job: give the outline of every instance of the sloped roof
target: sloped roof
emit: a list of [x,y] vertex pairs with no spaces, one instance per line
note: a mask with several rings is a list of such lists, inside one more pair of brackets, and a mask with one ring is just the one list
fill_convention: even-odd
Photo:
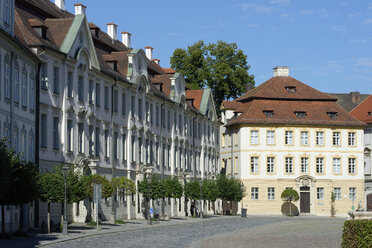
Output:
[[170,78],[174,77],[171,75],[165,74],[161,74],[163,75],[155,75],[153,78],[152,77],[150,82],[155,84],[160,83],[162,84],[162,88],[165,95],[169,97],[171,92],[171,82]]
[[[357,92],[352,92],[350,93],[326,93],[329,95],[338,99],[337,102],[345,111],[349,112],[352,110],[362,102],[370,95],[366,94],[360,94]],[[352,94],[354,93],[358,93],[360,98],[360,101],[353,102],[353,99]]]
[[368,95],[370,96],[367,98],[351,111],[350,114],[359,120],[364,122],[368,124],[371,124],[372,122],[372,95]]
[[[228,121],[227,125],[246,124],[274,124],[297,125],[314,125],[337,126],[350,126],[361,127],[366,125],[349,114],[336,103],[337,99],[321,92],[289,76],[278,76],[270,79],[256,88],[249,91],[241,97],[233,101],[223,101],[221,109],[231,110],[242,113]],[[302,117],[295,112],[305,112],[306,116]],[[331,118],[330,113],[337,113],[337,118]],[[295,88],[295,91],[289,92],[285,87]],[[273,111],[273,116],[264,114],[267,111]]]
[[[240,97],[235,100],[236,101],[243,102],[253,98],[278,99],[291,99],[314,100],[323,100],[336,101],[337,99],[321,92],[289,76],[277,76],[273,77],[257,87],[248,91],[247,93]],[[293,93],[289,93],[285,87],[295,87],[296,91]]]
[[198,110],[200,110],[200,106],[202,99],[204,91],[205,90],[201,89],[199,90],[186,90],[186,99],[191,99],[195,100],[193,102],[194,107]]

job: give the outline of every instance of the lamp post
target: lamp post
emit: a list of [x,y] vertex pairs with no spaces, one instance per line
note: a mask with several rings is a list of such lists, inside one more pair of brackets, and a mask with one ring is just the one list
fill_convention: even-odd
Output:
[[63,167],[64,182],[65,187],[64,202],[64,209],[63,224],[63,228],[62,232],[65,236],[66,235],[68,234],[68,230],[67,223],[66,214],[67,194],[67,176],[69,168],[67,164],[66,163]]
[[150,206],[151,186],[151,179],[150,174],[152,173],[153,167],[149,165],[148,165],[146,169],[147,178],[148,188],[148,195],[147,199],[148,209],[148,216],[147,223],[148,225],[152,225],[151,212]]
[[201,178],[200,183],[200,195],[201,205],[201,209],[199,213],[199,217],[202,218],[204,218],[203,207],[203,203],[202,190],[203,182]]

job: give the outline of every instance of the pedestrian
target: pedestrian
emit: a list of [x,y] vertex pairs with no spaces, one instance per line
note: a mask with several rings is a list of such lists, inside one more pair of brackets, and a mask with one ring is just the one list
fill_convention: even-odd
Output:
[[190,209],[191,215],[193,218],[194,215],[195,205],[196,204],[192,203]]

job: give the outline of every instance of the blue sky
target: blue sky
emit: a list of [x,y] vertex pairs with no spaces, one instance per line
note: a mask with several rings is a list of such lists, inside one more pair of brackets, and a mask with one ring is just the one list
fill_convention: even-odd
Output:
[[372,95],[372,1],[356,0],[343,1],[337,0],[251,0],[232,0],[228,1],[214,0],[160,0],[156,1],[150,0],[109,0],[105,1],[93,0],[70,1],[66,0],[66,8],[73,13],[73,3],[82,3],[87,6],[87,12],[88,20],[99,26],[102,30],[106,31],[106,23],[113,22],[118,24],[118,33],[125,31],[132,33],[132,48],[141,48],[151,45],[154,49],[153,57],[161,59],[161,67],[169,67],[169,59],[176,48],[184,48],[201,39],[207,43],[219,41],[236,42],[238,46],[248,57],[248,62],[251,66],[250,73],[255,74],[256,86],[272,77],[272,67],[279,65],[285,65],[290,67],[290,75],[303,82],[319,90],[326,92],[343,92],[358,91]]

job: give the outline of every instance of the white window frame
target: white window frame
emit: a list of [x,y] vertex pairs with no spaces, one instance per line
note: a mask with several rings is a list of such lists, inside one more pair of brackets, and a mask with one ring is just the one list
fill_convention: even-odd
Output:
[[333,158],[333,173],[336,174],[340,174],[341,172],[341,158]]
[[285,131],[285,144],[288,145],[293,145],[293,131]]
[[301,173],[305,173],[303,174],[309,173],[309,158],[307,157],[301,157]]
[[293,173],[293,157],[285,157],[285,172],[289,174]]
[[252,156],[251,159],[251,173],[259,173],[259,157],[257,156]]
[[324,132],[322,131],[317,131],[316,134],[316,145],[323,146],[324,144]]
[[268,130],[266,134],[267,138],[266,136],[267,145],[275,145],[275,131],[273,130]]
[[[259,145],[259,131],[257,130],[251,130],[251,136],[250,134],[251,140],[251,144],[257,145],[258,143]],[[227,137],[226,134],[225,137]]]
[[317,200],[324,200],[324,188],[322,187],[317,187]]
[[251,199],[254,200],[258,200],[259,198],[259,188],[257,187],[251,187]]

